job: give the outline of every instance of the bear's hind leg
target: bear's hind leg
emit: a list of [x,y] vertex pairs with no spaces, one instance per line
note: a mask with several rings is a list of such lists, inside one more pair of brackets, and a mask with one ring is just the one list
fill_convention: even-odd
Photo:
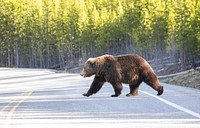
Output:
[[164,87],[160,85],[159,81],[155,73],[153,71],[146,74],[143,74],[142,79],[145,83],[151,87],[158,92],[157,95],[162,95],[164,91]]
[[158,80],[159,79],[157,79],[152,82],[148,81],[144,82],[149,85],[151,87],[158,92],[157,94],[158,96],[163,94],[164,90],[163,86],[161,86]]
[[133,85],[131,84],[129,85],[130,91],[131,92],[125,95],[127,96],[137,96],[138,94],[139,84],[140,86],[141,82],[138,83]]
[[131,92],[125,95],[128,96],[137,96],[138,94],[138,90],[139,86],[131,85],[129,85],[130,91]]

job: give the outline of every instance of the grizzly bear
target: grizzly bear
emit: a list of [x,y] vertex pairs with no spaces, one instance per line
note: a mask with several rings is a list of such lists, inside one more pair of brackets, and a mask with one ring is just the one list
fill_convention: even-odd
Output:
[[138,55],[134,54],[129,55],[114,56],[110,55],[104,55],[94,58],[90,58],[85,62],[84,67],[80,75],[84,77],[89,77],[93,75],[95,75],[94,79],[87,93],[84,93],[83,96],[87,96],[87,97],[96,93],[99,91],[105,82],[109,82],[112,86],[114,89],[115,94],[110,96],[115,97],[116,97],[120,95],[122,90],[122,83],[129,84],[130,92],[125,96],[137,96],[138,94],[138,90],[139,86],[143,81],[158,92],[157,95],[161,95],[163,92],[163,86],[161,86],[157,77],[153,70],[147,61],[143,58]]

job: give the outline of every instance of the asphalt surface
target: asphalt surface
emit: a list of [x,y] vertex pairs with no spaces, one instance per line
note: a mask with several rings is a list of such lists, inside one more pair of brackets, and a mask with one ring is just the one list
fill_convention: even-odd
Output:
[[124,96],[129,92],[128,86],[124,84],[122,94],[118,97],[110,97],[114,92],[110,84],[106,83],[98,93],[89,97],[82,96],[89,88],[93,78],[83,78],[78,74],[71,74],[54,72],[53,70],[41,69],[20,69],[0,68],[0,127],[15,127],[25,128],[30,127],[38,128],[41,127],[56,127],[54,128],[66,127],[70,128],[77,127],[94,127],[96,128],[101,127],[108,128],[113,127],[118,128],[127,128],[131,127],[150,128],[200,128],[200,90],[173,85],[163,84],[165,91],[162,96],[156,96],[157,92],[155,91],[147,85],[143,83],[140,87],[139,95],[135,97],[128,97]]

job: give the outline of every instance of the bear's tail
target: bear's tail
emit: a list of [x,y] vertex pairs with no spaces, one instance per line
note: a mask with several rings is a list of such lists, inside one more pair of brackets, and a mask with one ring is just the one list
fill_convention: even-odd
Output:
[[163,88],[165,87],[162,86],[161,85],[157,91],[158,91],[158,95],[157,93],[158,96],[163,94],[164,90]]

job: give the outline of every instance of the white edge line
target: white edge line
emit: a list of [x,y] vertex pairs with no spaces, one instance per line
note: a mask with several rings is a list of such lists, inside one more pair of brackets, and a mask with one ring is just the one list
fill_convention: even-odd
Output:
[[176,104],[171,102],[159,97],[144,91],[140,90],[139,91],[141,92],[148,95],[153,97],[165,103],[166,104],[179,110],[189,114],[197,118],[200,118],[200,114],[192,111],[190,110],[180,106]]

